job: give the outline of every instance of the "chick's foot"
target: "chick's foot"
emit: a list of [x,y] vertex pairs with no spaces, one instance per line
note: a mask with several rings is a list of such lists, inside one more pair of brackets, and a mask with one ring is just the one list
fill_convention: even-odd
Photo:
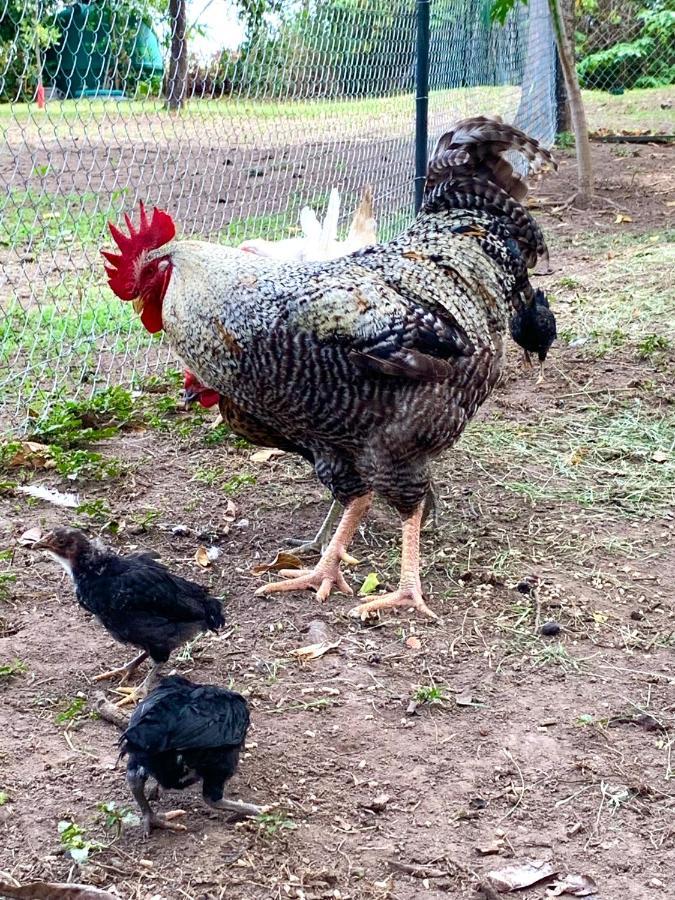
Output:
[[120,685],[124,685],[130,677],[142,663],[147,659],[149,654],[144,651],[123,666],[100,674],[94,677],[93,681],[97,682],[114,679],[120,677]]
[[186,825],[174,820],[186,814],[184,810],[177,809],[169,811],[165,813],[159,813],[152,811],[146,812],[143,817],[143,835],[147,839],[153,829],[159,829],[175,831],[187,831]]

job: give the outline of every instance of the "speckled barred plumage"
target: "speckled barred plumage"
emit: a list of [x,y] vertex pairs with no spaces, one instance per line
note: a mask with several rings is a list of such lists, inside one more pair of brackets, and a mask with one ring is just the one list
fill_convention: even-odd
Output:
[[[143,246],[138,289],[146,317],[157,321],[156,303],[170,344],[198,377],[314,461],[317,476],[344,505],[373,491],[390,502],[405,520],[415,514],[429,488],[429,460],[453,444],[499,380],[503,365],[505,332],[534,305],[534,293],[526,273],[547,250],[540,230],[522,203],[527,184],[501,155],[509,149],[523,153],[534,168],[552,161],[550,154],[522,132],[495,119],[478,117],[463,121],[441,139],[430,163],[424,206],[414,224],[397,239],[326,263],[272,265],[260,258],[245,259],[226,248],[192,240]],[[128,300],[129,287],[123,257],[108,255],[111,286]],[[547,332],[533,336],[547,351],[552,339]]]

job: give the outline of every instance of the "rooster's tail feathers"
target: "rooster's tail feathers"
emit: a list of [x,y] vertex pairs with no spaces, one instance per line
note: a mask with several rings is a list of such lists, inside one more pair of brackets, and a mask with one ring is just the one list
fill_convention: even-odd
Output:
[[549,151],[522,131],[495,118],[477,116],[460,121],[439,140],[428,166],[423,212],[431,213],[446,209],[470,209],[486,212],[498,218],[518,245],[528,267],[534,267],[539,256],[546,257],[547,251],[540,229],[522,203],[528,192],[527,178],[516,172],[503,154],[509,151],[519,152],[527,159],[529,172],[538,172],[544,165],[557,166]]
[[527,159],[529,172],[536,173],[545,165],[556,167],[556,163],[549,151],[518,128],[502,122],[499,117],[492,118],[477,116],[460,121],[438,141],[430,160],[424,194],[429,198],[458,176],[471,176],[478,181],[492,184],[514,200],[522,201],[527,194],[528,187],[526,178],[514,171],[512,166],[502,155],[508,151],[516,151]]

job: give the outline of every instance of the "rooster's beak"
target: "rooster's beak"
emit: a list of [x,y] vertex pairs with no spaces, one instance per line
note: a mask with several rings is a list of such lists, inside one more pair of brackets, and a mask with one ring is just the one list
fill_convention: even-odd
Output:
[[133,308],[137,314],[141,314],[143,310],[144,306],[143,300],[140,297],[133,300],[132,303]]

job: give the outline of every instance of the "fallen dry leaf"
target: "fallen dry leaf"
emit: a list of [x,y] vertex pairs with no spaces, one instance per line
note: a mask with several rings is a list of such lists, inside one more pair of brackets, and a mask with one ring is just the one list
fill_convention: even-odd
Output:
[[209,567],[220,555],[220,551],[218,548],[214,547],[207,548],[200,544],[195,554],[195,561],[201,566],[205,568]]
[[284,451],[274,448],[264,448],[253,453],[250,458],[250,461],[256,463],[265,463],[278,456],[284,455]]
[[377,813],[384,811],[390,800],[390,796],[383,793],[368,800],[360,801],[358,805],[362,808],[370,810]]
[[662,463],[667,461],[669,457],[668,453],[662,450],[657,450],[651,455],[651,460],[658,463]]
[[522,889],[557,874],[557,868],[546,860],[531,860],[526,862],[512,865],[488,872],[487,877],[491,885],[498,891],[503,893]]
[[40,528],[36,526],[24,532],[18,539],[18,543],[23,546],[31,546],[41,539],[42,536],[42,532]]
[[405,640],[405,645],[411,649],[421,649],[421,642],[419,638],[415,636],[410,636]]
[[296,556],[289,552],[283,551],[279,551],[271,563],[265,563],[252,566],[250,570],[251,574],[258,576],[262,575],[268,572],[274,572],[283,569],[298,569],[303,568],[303,562]]
[[565,894],[580,897],[592,895],[598,893],[598,887],[594,879],[587,875],[583,875],[567,874],[552,884],[547,891],[547,897],[556,897]]
[[629,223],[633,221],[630,216],[619,213],[615,219],[615,224]]
[[503,839],[499,839],[483,845],[478,845],[474,848],[479,855],[484,856],[499,854],[505,846],[505,843]]
[[23,898],[23,900],[121,900],[118,896],[93,886],[78,884],[35,882],[21,886],[14,886],[3,881],[0,885],[0,896],[12,898]]
[[465,692],[455,696],[455,701],[456,705],[461,706],[469,706],[473,705],[474,701],[472,696],[469,692]]
[[55,462],[52,453],[52,448],[48,445],[32,441],[24,441],[19,444],[18,448],[14,454],[9,460],[8,464],[10,468],[27,467],[38,469],[50,469],[55,467]]
[[227,502],[224,518],[226,522],[231,522],[235,520],[237,512],[237,507],[233,500],[229,499]]
[[290,651],[288,656],[296,657],[302,662],[307,662],[321,657],[332,650],[336,649],[342,641],[338,640],[334,642],[323,641],[316,643],[303,646]]

